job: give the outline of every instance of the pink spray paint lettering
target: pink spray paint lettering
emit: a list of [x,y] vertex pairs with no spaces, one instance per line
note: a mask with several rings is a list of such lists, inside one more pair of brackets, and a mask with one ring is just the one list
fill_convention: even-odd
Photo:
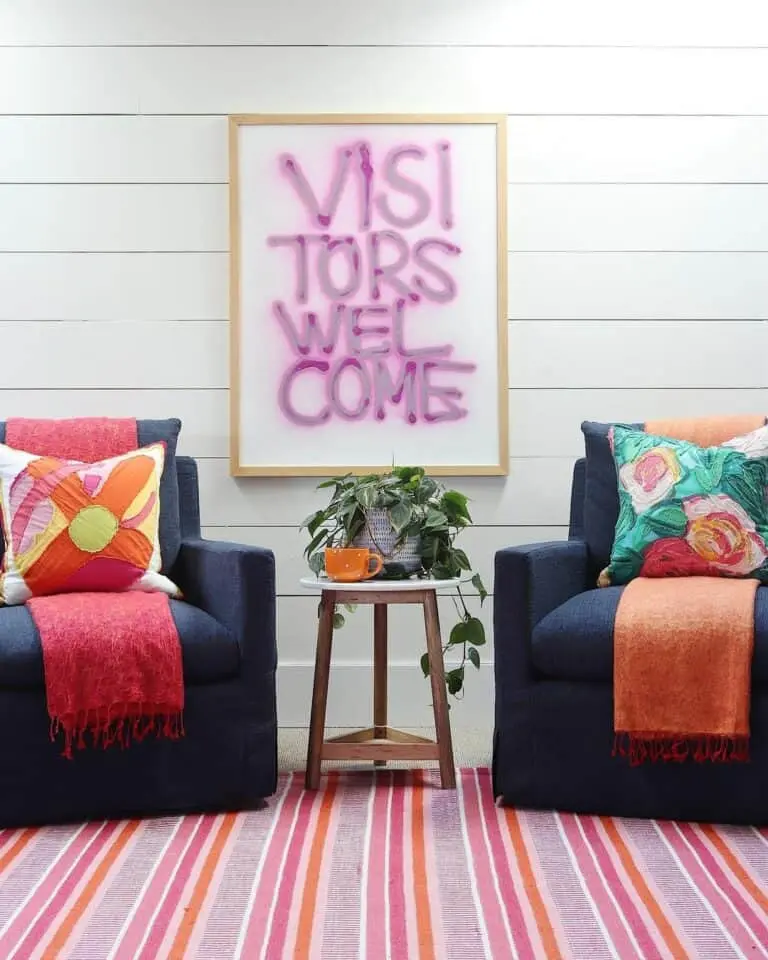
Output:
[[[460,383],[476,369],[474,362],[455,356],[456,348],[451,342],[425,342],[423,327],[416,327],[426,305],[443,306],[455,302],[460,290],[451,268],[463,250],[448,234],[455,229],[451,145],[443,140],[428,147],[399,142],[376,157],[370,142],[361,141],[338,147],[324,197],[311,182],[298,158],[287,152],[278,157],[278,168],[301,207],[306,232],[269,235],[266,242],[289,266],[293,282],[285,297],[272,302],[272,316],[293,358],[281,374],[277,400],[286,419],[299,426],[318,427],[332,420],[381,422],[396,415],[409,424],[436,424],[460,420],[468,415]],[[356,203],[357,236],[350,224],[334,233],[334,222],[348,203]]]

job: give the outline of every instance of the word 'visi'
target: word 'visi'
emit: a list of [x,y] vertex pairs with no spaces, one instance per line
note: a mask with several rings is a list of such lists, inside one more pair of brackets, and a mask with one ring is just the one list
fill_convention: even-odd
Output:
[[[435,202],[425,186],[401,170],[402,161],[424,161],[429,153],[419,145],[403,144],[392,147],[386,154],[379,175],[390,189],[411,198],[413,208],[409,214],[395,213],[385,191],[374,192],[374,171],[370,144],[362,141],[356,144],[340,147],[336,152],[336,163],[327,195],[322,205],[309,183],[299,162],[293,154],[285,153],[279,158],[280,167],[293,186],[309,217],[310,223],[322,228],[330,228],[338,209],[347,182],[355,171],[359,186],[358,227],[361,232],[371,229],[374,209],[390,226],[400,229],[412,228],[424,222],[431,214]],[[437,165],[437,197],[438,223],[446,231],[453,227],[451,162],[449,142],[441,141],[435,145],[435,158]]]

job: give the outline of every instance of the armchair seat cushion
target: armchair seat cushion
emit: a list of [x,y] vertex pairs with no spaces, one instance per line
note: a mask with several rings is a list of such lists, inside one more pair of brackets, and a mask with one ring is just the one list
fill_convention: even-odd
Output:
[[[613,586],[605,588],[589,590],[570,599],[545,616],[534,628],[532,636],[532,661],[537,673],[551,679],[613,683],[613,631],[617,608],[624,587]],[[758,587],[755,604],[755,641],[752,671],[753,682],[758,685],[768,685],[768,586]]]
[[[240,656],[238,643],[229,630],[207,613],[183,601],[170,600],[171,611],[178,631],[182,650],[184,680],[186,684],[205,684],[228,679],[239,674]],[[44,674],[42,647],[35,624],[26,606],[0,607],[0,688],[24,689],[44,687]]]

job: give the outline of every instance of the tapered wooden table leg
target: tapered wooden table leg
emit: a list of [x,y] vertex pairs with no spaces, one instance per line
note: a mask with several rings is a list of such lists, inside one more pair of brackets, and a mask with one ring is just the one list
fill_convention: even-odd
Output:
[[427,648],[430,665],[430,675],[437,742],[439,749],[439,764],[442,788],[455,788],[456,782],[451,731],[449,718],[441,638],[436,594],[435,590],[427,590],[423,596],[423,602]]
[[335,593],[331,591],[323,591],[320,603],[321,608],[318,626],[316,657],[311,712],[305,785],[306,789],[316,790],[319,785],[321,769],[321,759],[324,737],[333,634],[333,619],[335,608]]
[[[382,603],[376,603],[374,607],[374,667],[373,672],[374,678],[373,705],[374,739],[387,739],[388,666],[387,605]],[[386,766],[386,759],[374,760],[374,766]]]

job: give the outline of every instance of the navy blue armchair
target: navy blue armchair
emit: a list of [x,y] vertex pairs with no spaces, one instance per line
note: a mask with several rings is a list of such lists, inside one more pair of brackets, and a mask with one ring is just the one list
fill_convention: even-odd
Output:
[[40,642],[25,607],[0,608],[0,827],[169,813],[242,809],[256,805],[275,791],[277,774],[275,562],[270,550],[201,539],[196,461],[186,457],[176,458],[181,527],[181,547],[170,575],[184,592],[185,601],[170,601],[181,642],[185,685],[184,737],[177,741],[149,738],[126,749],[81,749],[71,761],[61,757],[61,745],[49,740]]
[[732,764],[660,763],[631,767],[626,759],[613,756],[613,625],[622,587],[595,588],[598,565],[584,537],[585,459],[574,465],[569,540],[508,548],[496,553],[494,594],[495,726],[493,749],[494,794],[508,805],[595,814],[760,824],[768,822],[768,587],[759,587],[755,611],[755,650],[752,675],[750,763]]

